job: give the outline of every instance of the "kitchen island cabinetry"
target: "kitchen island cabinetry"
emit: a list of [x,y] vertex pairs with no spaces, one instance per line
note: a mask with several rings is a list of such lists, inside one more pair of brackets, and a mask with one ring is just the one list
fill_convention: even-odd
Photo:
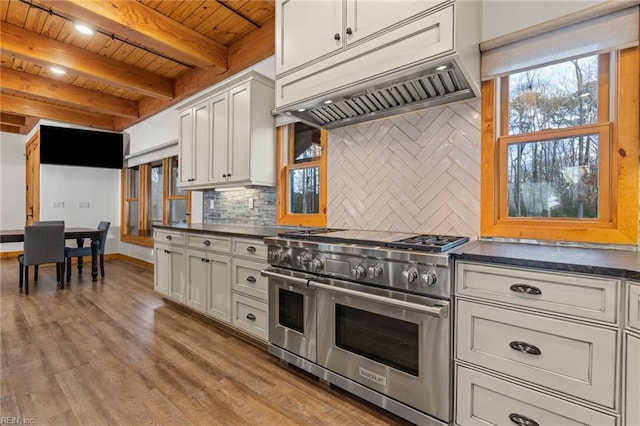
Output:
[[199,99],[195,105],[188,105],[179,110],[180,118],[179,144],[181,177],[180,184],[181,188],[198,189],[225,186],[233,186],[237,184],[275,186],[275,122],[271,113],[274,106],[274,96],[273,81],[255,72],[250,72],[234,79],[215,89],[209,94]]
[[620,307],[623,281],[615,278],[514,267],[476,262],[457,261],[455,273],[456,301],[456,334],[455,353],[457,393],[456,404],[456,423],[461,425],[518,423],[523,424],[573,424],[570,420],[592,425],[619,424],[621,418],[619,360],[622,349],[620,343]]

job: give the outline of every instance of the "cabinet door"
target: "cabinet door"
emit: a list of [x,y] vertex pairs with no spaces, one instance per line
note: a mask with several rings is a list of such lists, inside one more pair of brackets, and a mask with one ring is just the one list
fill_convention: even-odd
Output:
[[209,102],[207,101],[198,105],[193,108],[193,118],[194,122],[193,127],[194,138],[193,151],[193,159],[194,168],[192,178],[196,179],[191,183],[197,185],[206,184],[208,180],[209,170],[209,164],[208,160],[209,156],[210,134],[210,113]]
[[186,276],[187,280],[186,289],[186,303],[193,308],[202,312],[206,312],[206,296],[207,284],[209,279],[208,274],[209,266],[207,262],[207,253],[202,251],[192,250],[187,250],[186,258],[187,266]]
[[207,313],[226,322],[230,322],[231,318],[230,312],[231,308],[231,288],[230,265],[230,257],[226,256],[209,253],[208,255],[209,275],[210,279],[207,300]]
[[179,121],[179,182],[180,186],[186,186],[191,185],[194,174],[193,171],[193,146],[194,142],[193,135],[193,117],[192,108],[181,113],[180,112]]
[[228,144],[229,138],[228,134],[229,124],[229,120],[228,91],[211,99],[211,134],[212,138],[211,143],[209,181],[211,183],[226,183],[228,170]]
[[626,352],[625,357],[626,371],[625,375],[626,387],[626,409],[625,418],[627,426],[640,425],[640,338],[630,335],[626,335]]
[[433,7],[443,1],[421,0],[405,0],[383,1],[357,0],[346,0],[347,9],[347,26],[345,34],[347,44],[354,43],[372,35]]
[[[339,0],[332,1],[314,0],[276,0],[276,73],[280,74],[333,52],[342,48],[343,44],[343,27],[342,23],[343,9],[343,2]],[[339,39],[335,40],[337,34]]]
[[177,301],[184,302],[185,296],[186,277],[185,276],[185,250],[181,248],[170,247],[169,252],[170,271],[169,288],[169,296]]
[[235,182],[248,181],[250,177],[251,153],[251,98],[250,83],[245,83],[229,91],[229,120],[230,126],[229,130],[228,161],[228,182]]
[[628,281],[627,284],[627,317],[626,326],[640,331],[640,283],[636,282]]
[[154,290],[165,295],[167,295],[169,290],[170,266],[170,261],[169,246],[156,244],[155,249]]

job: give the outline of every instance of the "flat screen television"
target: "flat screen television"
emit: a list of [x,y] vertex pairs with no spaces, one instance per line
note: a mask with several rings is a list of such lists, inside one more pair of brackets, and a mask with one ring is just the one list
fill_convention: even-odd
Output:
[[122,169],[123,165],[123,133],[115,133],[49,126],[40,126],[40,164],[49,164],[75,166],[103,168]]

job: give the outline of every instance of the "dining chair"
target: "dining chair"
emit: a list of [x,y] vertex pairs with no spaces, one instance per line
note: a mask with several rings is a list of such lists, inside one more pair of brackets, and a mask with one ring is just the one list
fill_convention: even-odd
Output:
[[[92,255],[90,246],[86,247],[65,247],[66,267],[66,278],[69,283],[71,276],[71,264],[73,256],[78,258],[78,264],[81,265],[82,261],[80,260],[82,256],[90,256]],[[104,255],[106,247],[106,240],[110,226],[110,222],[101,221],[98,225],[97,229],[103,232],[102,233],[99,242],[98,252],[100,261],[100,272],[102,277],[104,277]],[[77,269],[81,272],[81,266]]]
[[65,250],[64,223],[50,224],[40,223],[24,227],[24,246],[23,253],[17,257],[20,265],[19,282],[19,287],[24,289],[25,294],[29,295],[29,278],[28,269],[29,265],[34,265],[34,282],[37,282],[38,278],[37,269],[39,264],[52,263],[56,263],[57,282],[64,288],[64,270]]

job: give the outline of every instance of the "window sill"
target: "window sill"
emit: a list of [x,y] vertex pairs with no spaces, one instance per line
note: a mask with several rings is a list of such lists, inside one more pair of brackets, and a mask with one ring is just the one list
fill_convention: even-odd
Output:
[[121,235],[120,241],[127,243],[146,247],[153,248],[154,244],[153,238],[152,238],[151,234],[148,236],[141,236]]

